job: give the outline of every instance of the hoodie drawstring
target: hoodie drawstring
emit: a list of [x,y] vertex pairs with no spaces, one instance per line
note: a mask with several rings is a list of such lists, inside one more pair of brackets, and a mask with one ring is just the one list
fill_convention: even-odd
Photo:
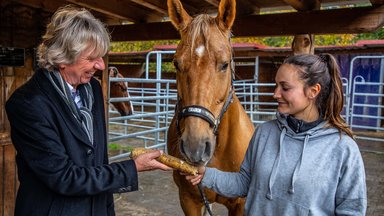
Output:
[[271,174],[269,180],[269,186],[268,191],[266,195],[266,198],[270,200],[272,200],[273,199],[272,194],[272,187],[275,181],[278,168],[281,158],[282,150],[282,146],[283,140],[285,136],[287,130],[286,127],[283,127],[282,132],[280,136],[279,148],[275,161],[273,165]]
[[305,137],[303,147],[300,158],[297,163],[294,170],[291,180],[291,185],[288,191],[289,193],[293,194],[294,192],[294,184],[297,176],[300,170],[301,165],[304,157],[304,154],[305,148],[307,144],[309,139],[309,135],[307,134]]

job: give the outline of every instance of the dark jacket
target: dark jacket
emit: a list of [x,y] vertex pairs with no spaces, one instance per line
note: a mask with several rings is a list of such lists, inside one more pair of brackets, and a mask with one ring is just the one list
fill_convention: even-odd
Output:
[[45,75],[45,70],[39,69],[28,82],[15,91],[6,104],[6,110],[11,126],[11,137],[17,152],[16,160],[18,168],[18,174],[20,183],[15,206],[15,216],[40,216],[51,215],[58,216],[62,215],[75,216],[98,216],[115,215],[112,192],[125,192],[137,190],[138,186],[137,172],[134,162],[130,160],[117,163],[108,164],[106,130],[103,99],[100,85],[93,77],[90,82],[94,93],[94,104],[92,110],[94,121],[94,145],[91,144],[86,134],[72,114],[69,108]]

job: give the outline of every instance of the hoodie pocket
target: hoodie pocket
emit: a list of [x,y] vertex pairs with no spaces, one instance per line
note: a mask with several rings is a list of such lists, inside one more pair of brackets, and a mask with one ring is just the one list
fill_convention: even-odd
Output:
[[260,194],[258,194],[258,204],[255,204],[260,207],[261,213],[260,215],[271,216],[269,215],[290,216],[294,215],[297,216],[306,216],[310,215],[310,209],[304,206],[298,204],[289,200],[274,195],[272,199],[268,199]]

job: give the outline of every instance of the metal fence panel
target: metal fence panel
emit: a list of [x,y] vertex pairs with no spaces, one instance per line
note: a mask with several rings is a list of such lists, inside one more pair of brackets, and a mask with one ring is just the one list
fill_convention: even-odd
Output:
[[[165,53],[167,54],[175,52],[163,51],[156,51],[147,55],[147,66],[149,59],[149,55],[157,55],[156,79],[149,79],[148,68],[144,79],[124,78],[111,78],[109,82],[114,82],[121,81],[128,82],[128,86],[132,86],[131,83],[142,84],[140,87],[129,87],[130,98],[109,98],[109,102],[117,102],[130,100],[135,108],[135,115],[127,116],[118,116],[115,111],[110,110],[109,127],[109,141],[112,142],[132,138],[141,141],[143,146],[147,148],[164,148],[166,151],[167,133],[167,129],[174,114],[175,105],[177,100],[176,81],[172,80],[161,79],[161,54]],[[354,131],[363,131],[384,132],[384,118],[382,115],[384,107],[383,102],[383,90],[384,82],[382,77],[379,82],[371,82],[367,81],[361,76],[352,76],[342,78],[345,101],[342,115],[346,121]],[[235,92],[253,123],[256,125],[275,118],[277,103],[273,98],[273,94],[275,83],[259,83],[253,79],[251,80],[239,80],[234,82]],[[377,141],[384,141],[384,138],[377,138],[369,134],[367,135],[358,134],[358,138]],[[354,57],[357,58],[379,58],[383,60],[384,56],[371,56],[367,57]],[[124,154],[110,158],[113,160],[127,156]],[[380,73],[383,78],[384,71],[382,63]],[[351,75],[354,68],[353,59],[351,62]]]

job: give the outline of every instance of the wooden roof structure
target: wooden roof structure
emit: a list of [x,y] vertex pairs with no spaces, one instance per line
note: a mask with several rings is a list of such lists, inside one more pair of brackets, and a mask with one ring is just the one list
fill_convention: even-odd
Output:
[[[233,33],[235,37],[288,35],[303,34],[361,33],[366,32],[372,32],[384,25],[384,0],[237,0],[237,17],[233,29]],[[0,0],[0,27],[3,31],[9,29],[16,33],[18,28],[23,28],[23,24],[28,23],[34,24],[37,28],[26,27],[30,31],[38,31],[37,34],[44,30],[49,18],[55,10],[64,5],[71,4],[90,9],[95,15],[109,26],[113,41],[132,41],[178,39],[179,35],[168,20],[166,0],[46,0]],[[215,14],[220,0],[182,0],[183,5],[190,15],[204,13]],[[26,20],[15,23],[14,19],[18,19],[18,13],[28,13]],[[313,10],[316,4],[321,4],[321,10]],[[0,32],[0,45],[4,45],[1,36]],[[15,24],[10,26],[10,22]]]

